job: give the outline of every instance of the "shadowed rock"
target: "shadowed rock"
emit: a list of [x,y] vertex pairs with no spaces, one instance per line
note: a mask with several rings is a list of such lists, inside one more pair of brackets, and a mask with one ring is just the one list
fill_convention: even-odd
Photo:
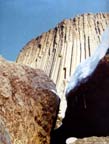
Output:
[[0,58],[0,117],[8,129],[11,138],[12,144],[49,144],[50,142],[50,135],[53,125],[55,121],[58,108],[59,104],[59,99],[57,96],[56,92],[55,85],[42,71],[33,69],[29,67],[26,66],[13,63],[6,62],[3,58]]

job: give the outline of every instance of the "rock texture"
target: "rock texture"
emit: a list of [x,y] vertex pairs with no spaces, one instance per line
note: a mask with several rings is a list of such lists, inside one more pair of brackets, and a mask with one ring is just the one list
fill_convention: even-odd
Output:
[[2,120],[0,118],[0,144],[11,144],[10,137],[9,133],[4,124]]
[[4,123],[8,130],[11,138],[12,144],[49,144],[50,142],[50,138],[51,130],[55,121],[56,117],[56,114],[58,110],[59,100],[58,96],[56,94],[55,84],[40,70],[35,70],[29,67],[9,62],[7,62],[2,58],[0,58],[0,118]]
[[[44,33],[40,36],[32,40],[23,48],[18,57],[17,60],[18,63],[22,63],[30,66],[34,68],[38,68],[44,70],[44,71],[56,84],[60,97],[63,99],[66,86],[70,76],[72,75],[77,65],[83,60],[91,55],[94,50],[98,45],[101,39],[101,35],[109,23],[109,14],[105,13],[100,13],[98,14],[85,14],[78,16],[73,19],[69,19],[65,20],[60,23],[53,29],[52,29],[46,33]],[[61,104],[65,106],[65,102]]]
[[88,137],[90,138],[79,139],[74,142],[70,142],[69,144],[109,144],[109,137]]

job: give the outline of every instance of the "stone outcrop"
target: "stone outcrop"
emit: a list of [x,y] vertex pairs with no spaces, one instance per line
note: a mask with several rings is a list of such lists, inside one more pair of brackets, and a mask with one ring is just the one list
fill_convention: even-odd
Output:
[[69,141],[71,142],[67,144],[109,144],[109,137],[90,137],[88,138],[79,139],[74,142],[73,142]]
[[[17,63],[22,63],[30,66],[34,68],[38,68],[43,70],[56,84],[58,92],[61,98],[63,99],[66,86],[70,76],[73,74],[77,65],[86,58],[90,56],[98,45],[101,39],[101,35],[109,23],[109,14],[105,13],[99,13],[97,14],[85,14],[78,16],[73,19],[70,19],[64,20],[60,23],[53,29],[30,41],[21,51],[17,59]],[[64,105],[65,107],[65,101],[63,101],[62,106]]]
[[67,108],[66,112],[65,117],[61,126],[61,127],[54,131],[54,133],[52,139],[52,144],[65,144],[66,139],[70,137],[75,137],[80,138],[94,136],[109,136],[109,29],[107,29],[104,34],[102,40],[101,45],[98,47],[93,55],[85,61],[80,64],[77,68],[68,86],[66,95],[67,103]]
[[[55,122],[56,116],[58,109],[59,103],[59,99],[56,93],[55,84],[50,80],[46,74],[40,70],[36,69],[37,70],[30,68],[30,67],[18,64],[5,61],[3,58],[0,58],[0,119],[4,124],[8,130],[12,143],[13,144],[50,144],[50,137],[51,131]],[[2,134],[1,131],[1,124],[0,126],[0,139]],[[10,142],[5,143],[10,144]]]

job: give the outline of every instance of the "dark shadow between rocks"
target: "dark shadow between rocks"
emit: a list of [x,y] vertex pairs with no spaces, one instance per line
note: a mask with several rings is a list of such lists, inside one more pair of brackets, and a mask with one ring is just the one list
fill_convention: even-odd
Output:
[[63,118],[63,123],[61,127],[57,129],[52,133],[51,144],[65,144],[66,139],[70,137],[85,138],[83,137],[99,136],[97,137],[104,136],[109,136],[109,57],[108,53],[106,54],[104,58],[101,59],[93,73],[86,78],[82,81],[73,89],[68,93],[66,97],[67,99],[67,107],[68,105],[66,112],[64,120]]

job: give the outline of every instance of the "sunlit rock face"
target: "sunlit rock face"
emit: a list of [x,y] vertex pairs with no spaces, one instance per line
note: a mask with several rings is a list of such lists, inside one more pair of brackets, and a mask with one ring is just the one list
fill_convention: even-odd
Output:
[[102,40],[101,44],[99,46],[91,57],[79,65],[77,69],[72,77],[70,82],[68,85],[66,93],[67,104],[67,108],[65,116],[62,126],[54,132],[53,139],[53,144],[64,144],[67,137],[76,137],[80,138],[92,136],[109,136],[109,48],[109,29],[107,29],[104,34]]
[[38,68],[43,70],[56,84],[57,89],[62,101],[61,106],[61,116],[64,117],[64,111],[66,107],[65,98],[65,89],[69,80],[69,79],[74,72],[79,63],[90,56],[101,41],[101,36],[103,32],[106,28],[109,23],[109,14],[107,13],[90,14],[86,13],[86,14],[75,16],[75,18],[69,19],[65,19],[54,28],[45,33],[41,34],[39,37],[35,38],[25,45],[21,52],[19,54],[17,59],[17,63],[22,63],[30,66],[34,68]]
[[[50,144],[50,135],[54,124],[56,120],[56,115],[58,110],[59,104],[59,99],[56,93],[55,85],[48,77],[43,71],[37,69],[33,69],[29,67],[10,62],[8,62],[2,58],[0,58],[0,120],[4,122],[4,124],[9,131],[9,133],[11,140],[12,144]],[[1,143],[4,137],[5,142],[7,139],[5,131],[1,130],[1,124],[0,126],[0,141]],[[10,142],[5,143],[10,144]]]

